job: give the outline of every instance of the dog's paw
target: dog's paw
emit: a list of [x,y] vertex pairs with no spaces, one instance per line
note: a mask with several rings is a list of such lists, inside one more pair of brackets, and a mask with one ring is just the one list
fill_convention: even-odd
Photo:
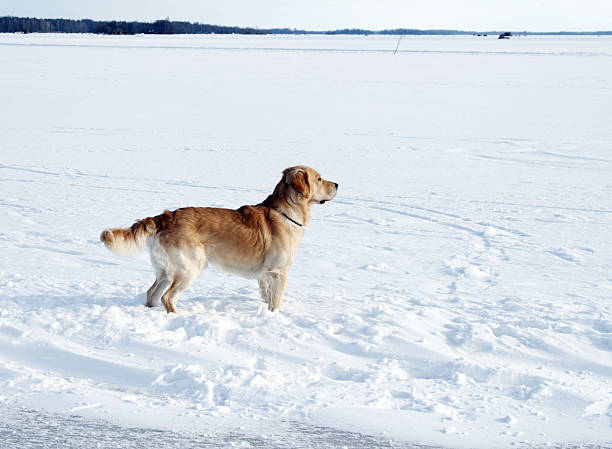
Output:
[[270,302],[268,305],[268,310],[271,312],[280,312],[281,310],[280,305],[275,305]]
[[169,301],[167,301],[162,298],[162,302],[164,305],[166,309],[167,313],[176,313],[176,310],[174,304],[173,304]]

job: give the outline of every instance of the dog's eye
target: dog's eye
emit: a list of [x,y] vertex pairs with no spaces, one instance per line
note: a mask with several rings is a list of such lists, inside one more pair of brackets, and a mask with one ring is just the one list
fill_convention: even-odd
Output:
[[319,176],[318,181],[320,182],[322,180]]

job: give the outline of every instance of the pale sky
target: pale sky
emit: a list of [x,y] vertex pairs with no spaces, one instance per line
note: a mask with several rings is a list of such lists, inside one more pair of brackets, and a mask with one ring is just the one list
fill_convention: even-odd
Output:
[[547,31],[587,31],[612,30],[612,0],[0,0],[0,16],[7,15],[46,18],[88,18],[96,20],[130,20],[151,21],[162,18],[223,25],[249,26],[262,28],[283,27],[316,30],[330,30],[342,28],[388,29],[399,28],[480,30]]

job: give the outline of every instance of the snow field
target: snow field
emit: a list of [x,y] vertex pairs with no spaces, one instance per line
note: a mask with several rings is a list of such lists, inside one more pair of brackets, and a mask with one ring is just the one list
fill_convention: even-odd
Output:
[[[394,58],[395,38],[186,36],[176,37],[22,36],[2,35],[0,39],[0,132],[0,400],[3,405],[99,418],[121,425],[188,431],[267,433],[278,422],[308,423],[426,444],[459,447],[507,447],[577,442],[609,445],[612,440],[611,193],[612,38],[524,38],[503,42],[470,38],[405,38]],[[341,186],[336,200],[315,208],[289,277],[283,313],[269,314],[254,282],[208,269],[180,299],[176,316],[144,307],[144,293],[154,279],[146,254],[126,259],[107,252],[98,241],[100,230],[185,205],[231,207],[262,202],[278,180],[283,168],[300,163],[310,165]]]

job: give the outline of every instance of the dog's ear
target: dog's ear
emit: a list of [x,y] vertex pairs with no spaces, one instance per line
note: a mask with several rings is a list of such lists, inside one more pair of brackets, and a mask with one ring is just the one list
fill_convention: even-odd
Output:
[[305,198],[308,198],[310,194],[310,185],[308,179],[308,175],[306,171],[300,168],[294,167],[287,169],[283,172],[285,181],[285,183],[291,186],[295,190],[299,193]]

